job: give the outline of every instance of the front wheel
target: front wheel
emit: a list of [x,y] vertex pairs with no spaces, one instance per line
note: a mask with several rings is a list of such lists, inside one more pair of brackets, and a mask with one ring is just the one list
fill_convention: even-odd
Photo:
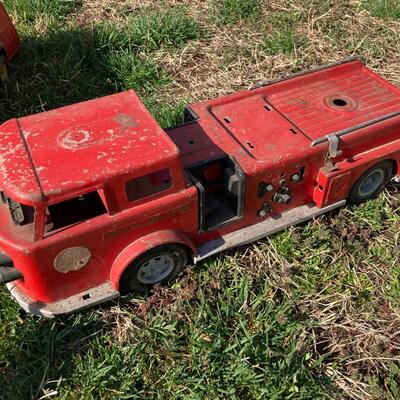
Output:
[[349,194],[349,201],[352,203],[357,204],[375,197],[385,186],[391,179],[393,175],[393,165],[391,161],[386,160],[376,164],[365,172],[356,182],[353,186]]
[[188,253],[184,247],[176,244],[169,244],[156,247],[146,252],[140,256],[129,265],[124,272],[121,278],[120,285],[122,293],[127,293],[134,292],[145,293],[149,291],[154,285],[159,284],[163,285],[168,283],[175,279],[188,263]]

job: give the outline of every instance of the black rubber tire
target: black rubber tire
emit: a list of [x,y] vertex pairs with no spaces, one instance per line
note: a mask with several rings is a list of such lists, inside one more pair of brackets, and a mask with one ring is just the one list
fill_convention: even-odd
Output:
[[[159,246],[147,251],[132,262],[125,270],[120,279],[120,290],[122,294],[133,293],[148,293],[156,284],[165,285],[174,280],[187,265],[189,257],[188,252],[185,247],[178,244],[168,244],[166,245]],[[140,269],[147,261],[164,255],[170,257],[173,261],[173,268],[168,275],[158,282],[150,284],[144,284],[139,280],[138,275]]]
[[[349,202],[355,204],[359,204],[375,197],[378,195],[392,178],[393,176],[393,165],[391,161],[387,160],[378,163],[373,166],[366,171],[353,185],[348,198]],[[372,186],[370,191],[363,194],[362,191],[363,184],[365,184],[369,178]],[[373,180],[371,181],[374,174],[380,179],[375,181],[375,186]]]

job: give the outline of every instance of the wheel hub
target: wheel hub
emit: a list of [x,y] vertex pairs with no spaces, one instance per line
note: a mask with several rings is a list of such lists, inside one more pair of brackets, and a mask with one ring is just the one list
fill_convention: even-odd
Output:
[[362,197],[368,197],[374,193],[383,183],[385,179],[384,172],[380,169],[376,169],[366,176],[363,180],[359,186],[358,194]]
[[146,261],[140,266],[138,270],[137,277],[138,281],[144,284],[150,285],[155,284],[160,282],[164,279],[173,271],[174,267],[174,262],[173,258],[166,254],[156,256]]

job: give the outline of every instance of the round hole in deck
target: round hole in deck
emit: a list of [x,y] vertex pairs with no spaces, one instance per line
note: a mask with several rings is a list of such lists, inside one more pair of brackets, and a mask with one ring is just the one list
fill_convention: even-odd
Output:
[[225,122],[230,123],[231,121],[232,120],[228,117],[224,117]]
[[188,144],[189,143],[190,144],[194,144],[194,141],[193,140],[189,140]]
[[358,101],[345,94],[340,93],[336,93],[329,96],[324,99],[324,103],[329,107],[335,110],[336,111],[353,111],[357,109],[358,107]]
[[347,101],[341,98],[336,98],[332,100],[332,102],[335,106],[342,107],[346,106],[347,105]]

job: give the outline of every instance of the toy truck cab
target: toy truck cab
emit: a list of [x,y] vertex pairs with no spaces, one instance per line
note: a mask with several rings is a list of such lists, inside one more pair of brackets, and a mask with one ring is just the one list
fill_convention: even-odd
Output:
[[[197,230],[197,211],[196,190],[188,186],[176,146],[154,120],[132,90],[124,93],[37,115],[8,121],[0,127],[2,189],[4,202],[1,207],[0,247],[4,251],[3,258],[8,258],[23,277],[12,286],[11,290],[28,309],[46,315],[79,308],[82,303],[96,303],[96,292],[103,299],[117,294],[120,276],[132,259],[148,249],[167,243],[181,243],[186,252],[187,245],[179,232]],[[67,298],[70,303],[61,304],[56,301]],[[44,309],[39,304],[53,304]],[[77,298],[72,301],[70,297],[77,294]],[[97,288],[97,292],[86,289]]]
[[6,80],[8,76],[8,71],[7,64],[15,55],[18,49],[20,44],[18,35],[14,27],[10,18],[2,4],[0,4],[0,80]]

